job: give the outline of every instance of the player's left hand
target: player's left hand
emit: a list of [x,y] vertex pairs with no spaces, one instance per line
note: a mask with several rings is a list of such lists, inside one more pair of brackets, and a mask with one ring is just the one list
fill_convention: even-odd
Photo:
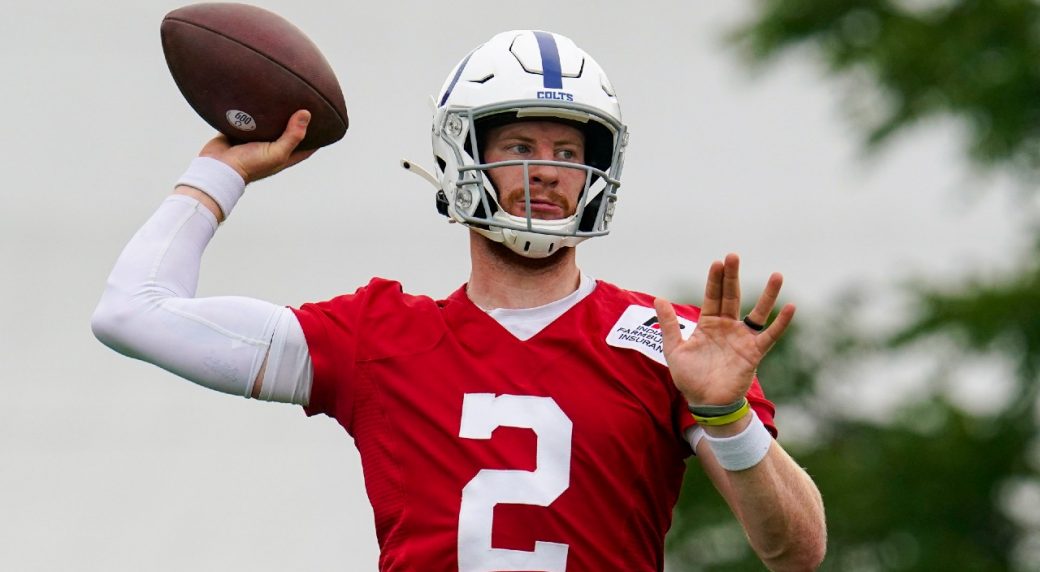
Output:
[[[715,261],[710,267],[698,326],[686,341],[682,339],[675,311],[669,301],[659,298],[654,301],[663,338],[664,354],[674,382],[690,403],[696,405],[727,405],[746,395],[761,360],[783,334],[794,316],[795,308],[792,304],[785,305],[771,324],[758,332],[740,318],[741,300],[739,277],[739,256],[729,253],[723,262]],[[778,272],[770,276],[764,290],[747,318],[752,324],[765,325],[776,303],[784,279]]]

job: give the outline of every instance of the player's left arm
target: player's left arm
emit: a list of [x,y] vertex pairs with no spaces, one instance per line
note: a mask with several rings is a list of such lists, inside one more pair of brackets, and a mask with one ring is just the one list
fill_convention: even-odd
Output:
[[[822,562],[826,548],[826,524],[821,495],[810,477],[774,440],[754,412],[747,407],[745,398],[761,360],[786,329],[794,315],[794,305],[784,305],[769,328],[753,328],[740,319],[739,257],[731,253],[724,260],[713,263],[710,269],[697,327],[688,339],[683,341],[674,309],[667,300],[657,299],[655,305],[664,340],[664,352],[673,381],[694,409],[726,411],[742,402],[746,405],[727,415],[700,421],[706,436],[697,445],[697,451],[706,472],[741,522],[756,553],[772,571],[815,570]],[[773,274],[748,318],[754,324],[764,324],[775,306],[782,283],[782,275]]]
[[770,438],[771,443],[765,456],[754,466],[745,470],[733,471],[722,468],[707,438],[701,439],[696,451],[702,467],[741,523],[756,554],[771,571],[792,571],[815,570],[823,560],[826,548],[826,529],[823,502],[819,491],[810,477],[777,442]]

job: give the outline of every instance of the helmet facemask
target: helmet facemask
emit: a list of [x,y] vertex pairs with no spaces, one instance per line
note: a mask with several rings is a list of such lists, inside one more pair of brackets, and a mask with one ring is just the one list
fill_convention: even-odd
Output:
[[[613,89],[602,70],[591,57],[562,35],[538,31],[513,31],[499,34],[464,58],[450,74],[437,100],[432,125],[433,149],[437,164],[434,175],[424,174],[438,188],[437,208],[444,215],[528,258],[543,258],[591,237],[607,235],[613,215],[628,136]],[[495,126],[524,121],[552,121],[578,128],[585,136],[585,164],[566,161],[529,159],[487,162],[482,148],[487,132]],[[541,219],[532,209],[531,169],[542,165],[583,171],[584,185],[577,197],[574,214],[560,219]],[[488,171],[504,167],[523,169],[524,213],[510,214],[503,206]],[[420,172],[406,161],[404,167]]]
[[[447,184],[453,188],[446,194],[448,216],[525,256],[539,258],[551,255],[563,247],[573,246],[588,238],[607,235],[617,196],[626,136],[624,125],[576,104],[547,107],[544,101],[530,102],[515,102],[483,108],[446,109],[440,131],[435,133],[455,156],[457,163],[456,177]],[[553,160],[515,160],[487,162],[482,157],[486,135],[493,127],[531,120],[555,121],[577,128],[585,135],[585,164]],[[532,215],[529,169],[537,164],[584,172],[584,183],[573,214],[560,219],[539,219]],[[525,213],[519,216],[506,211],[489,174],[490,169],[517,166],[523,169]]]

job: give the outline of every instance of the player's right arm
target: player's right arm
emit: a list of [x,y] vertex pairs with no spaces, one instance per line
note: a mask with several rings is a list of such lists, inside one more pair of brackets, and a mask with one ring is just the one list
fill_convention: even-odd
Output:
[[263,301],[241,297],[195,298],[202,252],[249,182],[264,178],[307,158],[314,151],[294,151],[306,132],[310,114],[304,110],[294,114],[282,136],[274,142],[231,146],[222,135],[208,142],[197,159],[174,192],[132,238],[117,261],[91,322],[96,337],[117,352],[155,364],[210,389],[268,400],[306,404],[310,397],[311,365],[306,342],[297,319],[290,309]]

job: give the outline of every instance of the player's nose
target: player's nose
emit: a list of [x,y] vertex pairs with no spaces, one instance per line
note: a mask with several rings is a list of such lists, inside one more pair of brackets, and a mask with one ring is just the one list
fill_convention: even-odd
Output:
[[[528,177],[531,183],[538,183],[548,185],[555,185],[559,180],[560,176],[559,167],[554,165],[536,164],[529,164],[528,169]],[[534,154],[534,159],[540,161],[551,161],[555,159],[553,148],[545,146],[538,146]]]

